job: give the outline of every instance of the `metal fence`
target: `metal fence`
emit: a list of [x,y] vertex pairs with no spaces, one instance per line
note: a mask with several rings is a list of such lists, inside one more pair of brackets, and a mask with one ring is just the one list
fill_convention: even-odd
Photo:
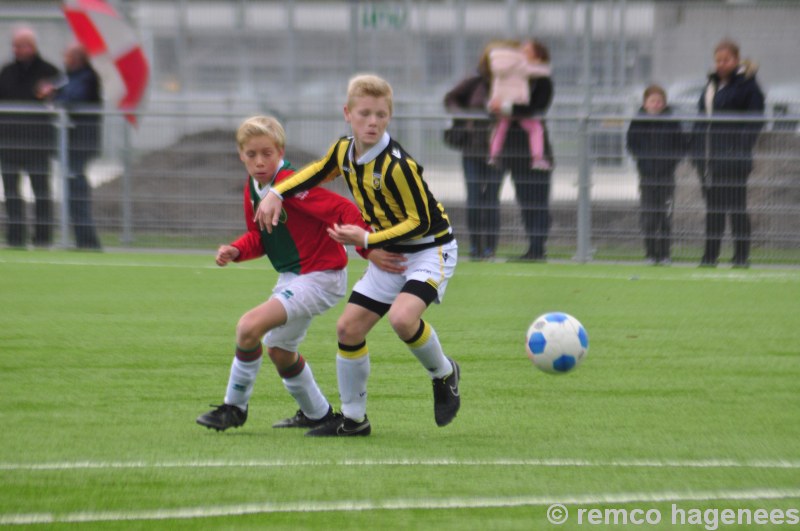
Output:
[[[140,116],[138,129],[130,126],[119,113],[104,112],[102,123],[103,152],[86,166],[91,186],[91,213],[105,248],[160,248],[212,250],[243,232],[242,191],[246,176],[236,151],[234,132],[241,120],[251,113],[148,112]],[[556,158],[549,203],[552,222],[547,246],[549,259],[582,260],[642,260],[644,256],[639,181],[635,165],[624,145],[631,114],[550,114],[548,124]],[[754,149],[754,167],[748,183],[748,208],[752,218],[752,263],[800,264],[800,139],[796,116],[770,118]],[[389,130],[424,167],[424,177],[439,200],[443,202],[461,242],[467,242],[465,188],[459,154],[442,143],[442,132],[451,117],[444,114],[398,114],[394,116]],[[37,138],[16,138],[14,142],[38,151],[40,157],[48,159],[51,176],[53,246],[69,248],[76,244],[70,221],[70,160],[81,148],[67,149],[71,126],[70,117],[60,112],[39,110],[40,115],[49,117],[55,134],[46,146]],[[705,206],[697,173],[687,156],[677,166],[675,198],[672,214],[672,261],[696,263],[703,251]],[[288,136],[287,159],[300,166],[320,156],[332,140],[347,132],[340,114],[297,114],[283,120]],[[506,176],[500,191],[501,219],[499,259],[512,258],[525,252],[526,240],[510,177]],[[23,171],[21,193],[24,200],[29,244],[35,223],[34,196]],[[726,232],[721,259],[730,257],[730,232]],[[3,195],[3,226],[8,227],[8,201]],[[676,117],[688,129],[696,117]],[[345,187],[338,181],[332,189],[346,195]],[[0,120],[7,120],[12,110],[0,110]],[[14,147],[5,140],[0,151]],[[4,176],[15,169],[3,167]]]

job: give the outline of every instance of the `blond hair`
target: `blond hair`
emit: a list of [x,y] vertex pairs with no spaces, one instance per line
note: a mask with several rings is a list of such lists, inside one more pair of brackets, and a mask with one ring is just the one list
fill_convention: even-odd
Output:
[[254,137],[267,136],[281,149],[285,147],[286,137],[285,131],[283,127],[277,119],[271,116],[254,116],[245,120],[239,127],[236,134],[236,139],[239,150],[242,150],[245,144]]
[[367,96],[378,98],[386,98],[390,113],[392,113],[393,107],[393,91],[391,86],[385,79],[373,74],[358,74],[349,80],[347,92],[347,106],[351,108],[356,98]]

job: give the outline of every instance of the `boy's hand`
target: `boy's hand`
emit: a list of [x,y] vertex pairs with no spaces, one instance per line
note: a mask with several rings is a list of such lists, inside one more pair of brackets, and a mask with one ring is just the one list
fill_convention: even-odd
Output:
[[332,228],[328,227],[327,231],[330,237],[339,243],[347,245],[348,244],[358,246],[365,247],[365,238],[368,233],[362,228],[356,225],[344,225],[334,224]]
[[254,221],[258,224],[260,228],[271,234],[273,227],[278,225],[279,220],[282,208],[282,200],[273,192],[269,192],[260,203],[258,208],[254,216]]
[[223,267],[238,257],[240,253],[239,249],[233,246],[229,245],[221,245],[218,249],[215,261],[218,266]]
[[374,249],[369,252],[367,259],[374,264],[380,269],[387,272],[399,274],[404,272],[407,269],[405,265],[407,258],[402,254],[389,252],[382,249]]

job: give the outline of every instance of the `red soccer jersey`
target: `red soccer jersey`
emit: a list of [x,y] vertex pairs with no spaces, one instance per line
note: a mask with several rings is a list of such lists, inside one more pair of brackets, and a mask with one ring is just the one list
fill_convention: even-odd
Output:
[[[241,251],[236,261],[244,261],[267,255],[277,272],[289,272],[303,274],[315,271],[343,269],[347,263],[347,254],[344,246],[334,241],[327,233],[326,229],[334,224],[356,224],[368,230],[360,215],[359,210],[352,201],[326,189],[317,187],[288,198],[284,202],[279,224],[273,230],[271,234],[259,228],[253,218],[261,200],[252,178],[248,177],[244,190],[244,215],[248,230],[231,244]],[[279,182],[294,173],[294,168],[285,161],[273,182]],[[364,250],[357,248],[362,257],[367,254]]]

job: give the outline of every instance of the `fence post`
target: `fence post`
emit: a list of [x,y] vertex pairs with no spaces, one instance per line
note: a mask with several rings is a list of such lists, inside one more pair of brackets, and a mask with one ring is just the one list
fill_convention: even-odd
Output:
[[592,1],[586,1],[584,5],[584,31],[582,57],[582,71],[584,95],[583,103],[578,122],[578,140],[577,144],[578,168],[577,219],[577,239],[575,260],[582,263],[588,262],[591,258],[591,193],[590,138],[589,116],[591,111],[592,69],[592,7]]
[[132,197],[131,172],[131,154],[132,148],[128,124],[123,122],[123,155],[122,192],[121,204],[122,202],[122,229],[121,242],[125,247],[133,243],[133,233],[132,226],[133,222],[132,213]]
[[70,223],[69,216],[69,181],[70,176],[69,165],[68,142],[68,129],[71,125],[69,118],[65,109],[59,108],[57,111],[57,116],[56,127],[57,131],[59,168],[58,181],[60,188],[62,198],[60,208],[60,244],[62,248],[68,248],[70,243],[69,232],[69,227]]

